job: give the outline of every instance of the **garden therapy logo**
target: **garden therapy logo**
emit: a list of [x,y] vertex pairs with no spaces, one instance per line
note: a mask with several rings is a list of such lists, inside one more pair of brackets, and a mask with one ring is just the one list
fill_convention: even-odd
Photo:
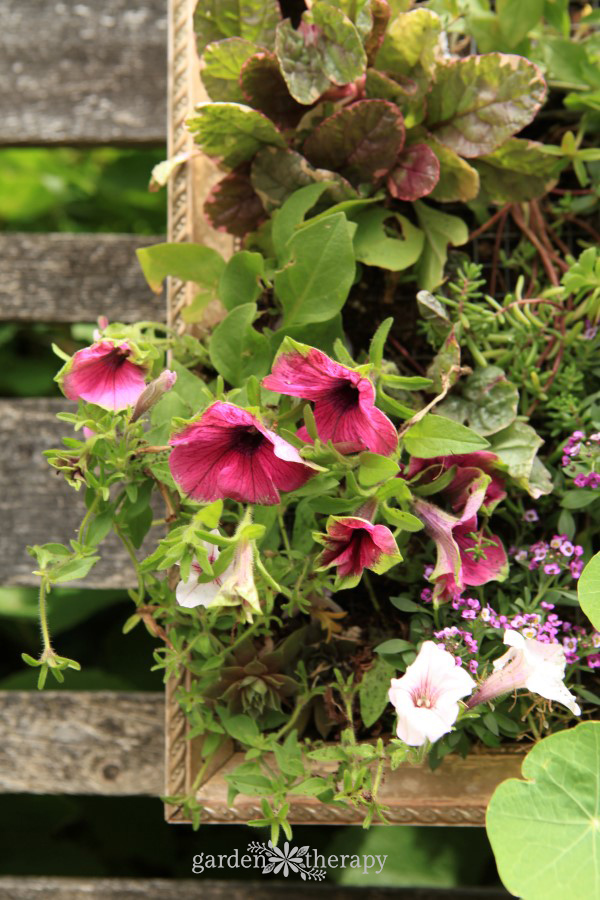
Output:
[[231,855],[220,854],[216,855],[199,853],[193,857],[192,874],[200,874],[209,869],[226,869],[249,868],[259,869],[263,875],[272,874],[287,877],[291,874],[299,875],[302,880],[322,881],[326,878],[327,868],[350,868],[362,870],[365,875],[374,870],[374,874],[380,874],[383,870],[387,856],[359,855],[342,854],[325,856],[307,845],[296,848],[286,841],[282,848],[276,846],[269,840],[267,844],[260,842],[250,842],[244,855],[240,856],[237,848]]

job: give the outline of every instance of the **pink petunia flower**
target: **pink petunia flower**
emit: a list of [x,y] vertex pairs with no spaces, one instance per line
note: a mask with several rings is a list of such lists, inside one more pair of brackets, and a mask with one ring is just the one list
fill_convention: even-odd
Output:
[[327,522],[325,534],[316,533],[312,536],[325,547],[316,563],[321,570],[336,566],[340,589],[354,587],[359,581],[365,568],[381,574],[403,559],[392,533],[386,526],[372,524],[369,520],[356,516],[330,516]]
[[566,663],[564,648],[559,644],[545,642],[528,638],[510,628],[504,632],[504,642],[510,649],[501,657],[494,661],[494,672],[481,684],[476,692],[467,703],[470,708],[517,689],[524,688],[549,700],[561,703],[577,716],[581,711],[573,694],[569,692],[563,682]]
[[442,493],[448,498],[455,512],[461,511],[465,506],[469,495],[474,488],[478,489],[484,475],[485,489],[481,505],[489,513],[506,495],[503,479],[497,470],[500,460],[494,453],[487,451],[480,451],[469,454],[452,455],[425,459],[412,457],[406,475],[409,480],[418,477],[419,484],[428,484],[433,482],[449,469],[456,467],[456,472],[452,480]]
[[383,455],[391,455],[397,449],[398,435],[393,423],[375,405],[375,390],[371,381],[356,371],[334,361],[321,351],[286,338],[274,362],[272,373],[263,380],[263,386],[272,391],[313,401],[316,427],[320,439],[325,442],[330,440],[336,444],[347,445],[346,453],[367,450]]
[[508,562],[505,550],[499,538],[478,527],[476,514],[482,498],[472,494],[460,518],[450,515],[431,503],[420,499],[414,500],[413,511],[422,521],[429,536],[434,540],[437,550],[436,565],[431,577],[436,583],[435,596],[444,600],[460,594],[467,586],[479,586],[493,580],[503,581],[508,573]]
[[396,736],[410,746],[421,746],[427,741],[433,742],[450,732],[459,712],[459,700],[472,692],[476,684],[466,670],[456,665],[454,656],[432,641],[426,641],[422,646],[415,661],[407,667],[406,673],[400,679],[391,679],[389,698],[398,716]]
[[229,498],[239,502],[272,505],[280,501],[279,491],[291,491],[301,487],[319,468],[302,459],[294,447],[265,426],[252,414],[230,403],[216,402],[206,410],[199,420],[189,425],[168,441],[173,447],[169,461],[170,470],[175,480],[184,492],[194,499],[209,502],[219,499]]
[[[176,589],[176,600],[179,605],[186,608],[194,608],[198,606],[208,607],[214,604],[218,596],[225,581],[231,573],[233,567],[233,563],[220,575],[209,581],[200,581],[204,573],[201,566],[196,562],[192,562],[190,574],[187,580],[178,582]],[[207,551],[208,559],[211,565],[216,562],[220,554],[219,548],[207,542],[202,542]]]
[[109,340],[103,340],[76,352],[63,368],[56,378],[66,396],[72,400],[83,400],[110,410],[122,410],[130,406],[134,406],[144,390],[147,371],[145,367],[131,360],[136,358],[135,349],[125,341],[115,343]]

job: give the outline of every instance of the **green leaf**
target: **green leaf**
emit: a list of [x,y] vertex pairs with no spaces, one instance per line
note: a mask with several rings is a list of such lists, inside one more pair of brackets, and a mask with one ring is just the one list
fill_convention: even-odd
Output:
[[342,212],[303,228],[293,236],[288,244],[292,261],[275,276],[275,292],[284,309],[284,326],[301,325],[329,320],[341,310],[354,280],[354,256],[351,234],[354,227],[347,220]]
[[337,171],[354,184],[374,181],[387,173],[393,167],[404,144],[405,131],[402,113],[394,103],[379,99],[362,100],[342,109],[319,124],[305,142],[304,152],[309,161],[316,166]]
[[370,342],[368,356],[372,365],[378,368],[381,366],[383,359],[383,354],[386,340],[394,323],[393,317],[388,317],[379,325]]
[[52,583],[63,583],[77,580],[85,578],[91,569],[100,558],[99,556],[86,557],[74,559],[61,564],[52,570]]
[[234,387],[242,386],[245,379],[252,375],[261,378],[267,374],[271,360],[271,354],[268,338],[251,327],[257,313],[256,303],[246,303],[233,309],[215,329],[210,338],[209,353],[211,361],[216,370]]
[[543,444],[543,440],[534,430],[531,426],[521,422],[515,422],[511,426],[495,435],[491,442],[491,448],[508,468],[510,474],[514,477],[527,477],[530,473],[533,460],[539,448]]
[[289,259],[289,251],[287,251],[286,246],[299,225],[303,222],[306,215],[315,205],[327,188],[324,182],[310,184],[297,190],[286,199],[281,208],[275,212],[273,216],[272,237],[273,245],[279,261],[283,262]]
[[408,512],[388,506],[384,503],[383,510],[383,517],[391,524],[399,527],[406,531],[413,532],[422,530],[424,526],[420,519]]
[[162,290],[162,282],[169,275],[185,281],[191,281],[201,285],[212,286],[216,285],[225,265],[223,258],[217,251],[204,245],[188,243],[165,243],[146,248],[141,248],[136,251],[143,273],[151,289],[158,293]]
[[460,424],[441,416],[428,414],[408,430],[403,437],[405,448],[410,455],[421,458],[426,458],[471,453],[489,447],[489,442],[472,430]]
[[370,669],[364,675],[359,687],[359,697],[361,717],[366,728],[371,727],[380,717],[384,711],[389,701],[388,694],[391,684],[391,680],[396,674],[395,668],[383,658],[378,658]]
[[478,433],[484,436],[493,434],[509,426],[516,418],[519,399],[519,393],[516,385],[508,381],[503,370],[495,366],[488,366],[476,369],[463,383],[462,398],[452,397],[438,406],[438,412],[462,423],[466,421]]
[[415,201],[414,206],[419,224],[425,235],[425,242],[423,251],[418,264],[419,285],[422,289],[432,290],[440,284],[443,278],[444,268],[447,258],[447,249],[449,245],[460,246],[468,241],[468,229],[465,223],[457,217],[443,213],[438,210],[426,205],[420,201]]
[[216,103],[200,103],[195,108],[195,112],[187,119],[186,123],[196,142],[206,154],[219,159],[224,166],[232,169],[253,158],[260,148],[267,145],[286,147],[284,136],[266,116],[248,106],[238,103],[218,102]]
[[302,795],[317,796],[330,788],[330,786],[324,778],[316,776],[313,776],[295,785],[288,792],[290,795]]
[[482,193],[494,203],[523,202],[543,196],[555,184],[559,171],[567,160],[557,162],[555,158],[543,152],[543,145],[536,142],[511,137],[492,153],[477,159],[475,165],[480,176]]
[[346,85],[362,75],[366,66],[366,55],[359,35],[353,23],[342,11],[324,2],[316,2],[309,11],[302,13],[302,28],[294,29],[289,19],[285,20],[277,27],[275,43],[276,54],[290,93],[300,103],[308,105],[313,103],[333,84]]
[[600,738],[600,722],[584,722],[566,731],[553,734],[536,744],[525,757],[522,767],[523,780],[511,778],[499,785],[490,801],[486,817],[486,827],[501,879],[510,893],[528,900],[563,900],[567,898],[592,898],[600,895]]
[[442,22],[439,16],[431,10],[422,8],[406,12],[401,12],[389,23],[383,43],[375,59],[376,67],[394,76],[411,75],[415,70],[420,74],[431,76],[441,55],[440,38]]
[[[358,226],[354,238],[354,249],[357,260],[366,264],[383,268],[393,271],[403,270],[414,264],[420,257],[424,243],[424,234],[403,216],[381,208],[371,208],[358,213],[354,218]],[[400,225],[400,230],[387,226],[386,222]]]
[[300,154],[292,150],[273,147],[265,147],[256,155],[251,168],[251,181],[267,212],[271,212],[281,206],[284,201],[298,189],[317,182],[325,182],[327,186],[327,199],[334,203],[350,197],[355,197],[356,193],[350,184],[338,174],[324,169],[316,169]]
[[209,44],[204,51],[201,62],[201,78],[210,99],[214,101],[228,101],[240,103],[246,102],[240,83],[240,72],[245,62],[257,52],[258,48],[256,44],[238,37],[234,37]]
[[596,490],[584,489],[579,488],[565,493],[561,500],[561,505],[564,509],[573,510],[585,509],[598,500],[600,496]]
[[305,110],[291,95],[281,72],[276,56],[271,53],[260,52],[247,60],[239,73],[240,86],[245,102],[262,112],[280,127],[294,127]]
[[423,140],[435,154],[440,164],[440,177],[429,197],[439,202],[469,201],[477,197],[480,189],[480,177],[478,171],[470,165],[451,149],[438,141],[433,136],[428,136]]
[[489,153],[532,121],[545,98],[546,86],[539,69],[523,57],[496,53],[467,57],[449,62],[437,69],[435,82],[428,96],[427,111],[427,125],[437,139],[465,158],[478,157]]
[[264,258],[261,254],[243,250],[234,254],[226,264],[221,276],[218,289],[219,298],[225,307],[230,311],[238,306],[255,302],[262,293],[261,279],[264,275]]
[[399,472],[399,467],[397,463],[388,457],[365,451],[359,456],[360,466],[358,472],[358,480],[361,485],[365,487],[370,487],[394,477]]
[[584,569],[578,583],[578,596],[581,607],[586,615],[593,625],[596,630],[600,630],[600,553],[597,553],[587,564]]
[[273,43],[276,27],[281,18],[279,4],[274,0],[199,0],[194,11],[193,23],[197,41],[197,49],[200,56],[208,43],[226,38],[240,37],[258,44],[269,46]]
[[540,20],[544,12],[545,0],[527,0],[527,4],[519,0],[497,0],[496,9],[501,33],[509,48],[515,48],[527,36],[529,32]]
[[385,641],[374,648],[375,653],[390,655],[402,653],[408,650],[414,650],[414,645],[408,641],[400,639],[391,639],[386,641]]

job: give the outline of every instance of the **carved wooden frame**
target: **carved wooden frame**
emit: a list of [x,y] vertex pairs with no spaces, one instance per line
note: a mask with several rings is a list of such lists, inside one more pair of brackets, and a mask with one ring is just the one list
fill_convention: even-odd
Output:
[[[379,796],[380,801],[389,807],[388,820],[395,824],[483,826],[488,801],[495,787],[506,778],[519,775],[523,753],[510,747],[492,752],[484,751],[472,753],[467,759],[451,756],[433,773],[425,767],[402,766],[384,777]],[[193,0],[169,0],[169,157],[192,150],[194,145],[185,127],[185,119],[196,103],[203,99],[192,27]],[[231,240],[211,230],[202,217],[201,204],[216,176],[216,170],[209,160],[198,155],[177,170],[169,185],[169,241],[195,241],[214,246],[227,255],[233,249]],[[199,768],[200,739],[187,740],[187,720],[176,699],[178,689],[185,686],[187,680],[171,678],[166,686],[166,795],[171,796],[188,794]],[[203,823],[240,823],[263,816],[258,799],[238,796],[231,807],[227,802],[227,784],[225,777],[243,761],[245,755],[235,751],[232,741],[227,743],[207,773],[197,795],[204,810]],[[310,797],[297,797],[291,802],[290,821],[297,824],[359,824],[362,819],[361,811],[324,805]],[[171,279],[168,290],[167,322],[176,326],[179,312],[192,298],[185,284]],[[188,824],[180,808],[166,804],[166,820],[171,823]],[[327,765],[315,765],[315,774],[328,772]]]

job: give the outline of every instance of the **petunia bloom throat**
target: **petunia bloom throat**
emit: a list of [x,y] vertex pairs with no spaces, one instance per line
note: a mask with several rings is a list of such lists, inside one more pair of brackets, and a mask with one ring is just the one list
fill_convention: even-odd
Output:
[[[397,432],[392,422],[375,405],[375,390],[371,381],[359,373],[332,360],[323,352],[286,338],[274,363],[272,373],[263,380],[263,386],[275,392],[305,399],[314,403],[314,417],[319,438],[325,442],[329,441],[346,446],[350,453],[367,450],[383,455],[391,455],[396,449],[398,441]],[[301,428],[300,434],[306,436]]]
[[118,411],[134,405],[144,390],[147,372],[145,367],[135,362],[136,354],[134,348],[126,341],[117,343],[107,340],[101,340],[86,348],[77,351],[56,377],[65,395],[72,400],[83,400],[97,405],[105,409]]
[[397,736],[409,746],[422,746],[427,741],[434,742],[450,731],[458,716],[460,699],[470,694],[475,686],[475,682],[465,670],[456,664],[455,657],[439,645],[427,640],[422,646],[415,661],[407,667],[405,675],[398,679],[391,679],[389,698],[397,713]]
[[268,429],[253,414],[230,403],[216,402],[207,409],[199,420],[189,425],[169,440],[173,448],[169,461],[171,473],[183,491],[194,499],[207,502],[228,498],[243,503],[270,505],[278,503],[280,498],[279,491],[292,491],[302,486],[319,469],[301,458],[296,448]]

